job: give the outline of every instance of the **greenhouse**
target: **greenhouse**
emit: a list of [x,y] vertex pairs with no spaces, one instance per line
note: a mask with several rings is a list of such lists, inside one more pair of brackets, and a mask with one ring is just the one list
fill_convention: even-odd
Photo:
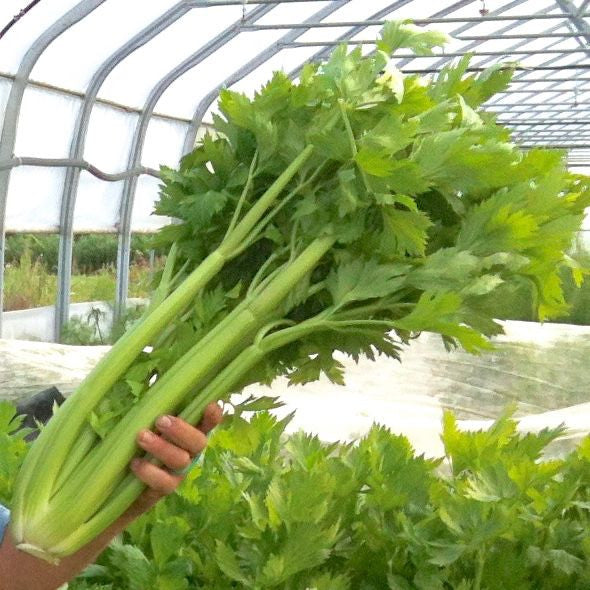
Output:
[[162,590],[195,588],[313,590],[587,590],[590,586],[590,278],[590,1],[584,0],[369,0],[3,0],[0,14],[0,590]]

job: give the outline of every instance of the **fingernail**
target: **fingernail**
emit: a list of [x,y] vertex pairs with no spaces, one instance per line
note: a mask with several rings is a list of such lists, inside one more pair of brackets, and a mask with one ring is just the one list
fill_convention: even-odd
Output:
[[133,469],[137,469],[140,465],[141,461],[137,458],[136,458],[132,460],[131,464],[131,468]]
[[145,430],[140,433],[139,438],[139,442],[142,443],[148,443],[153,440],[155,436],[151,431]]
[[169,428],[172,424],[172,419],[168,416],[162,416],[160,417],[159,417],[156,423],[156,424],[159,428]]

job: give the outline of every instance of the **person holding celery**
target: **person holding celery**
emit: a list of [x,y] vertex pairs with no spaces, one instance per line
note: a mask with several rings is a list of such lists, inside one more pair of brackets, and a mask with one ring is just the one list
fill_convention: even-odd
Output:
[[0,504],[0,590],[55,590],[73,578],[97,558],[110,541],[135,519],[148,510],[160,499],[175,490],[183,479],[183,472],[204,449],[207,442],[206,434],[221,422],[222,412],[217,404],[212,403],[207,407],[199,425],[194,427],[178,417],[162,416],[156,421],[157,433],[143,429],[137,436],[138,446],[160,462],[160,467],[144,459],[135,459],[130,467],[133,472],[147,487],[143,494],[124,514],[98,537],[74,554],[61,560],[57,566],[18,550],[10,536],[9,511]]

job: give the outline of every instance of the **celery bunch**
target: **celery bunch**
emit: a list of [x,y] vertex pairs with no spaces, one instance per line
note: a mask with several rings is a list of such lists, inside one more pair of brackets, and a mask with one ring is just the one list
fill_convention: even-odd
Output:
[[223,399],[248,383],[267,383],[284,374],[293,382],[310,382],[323,374],[341,384],[344,372],[332,353],[340,350],[353,356],[383,354],[395,358],[414,333],[425,330],[441,333],[446,343],[475,351],[490,346],[486,337],[501,331],[489,313],[490,305],[524,281],[534,284],[541,318],[565,309],[557,272],[590,200],[587,179],[566,172],[563,153],[536,150],[523,154],[510,141],[510,133],[477,107],[510,83],[511,68],[498,65],[475,76],[466,76],[468,58],[445,70],[434,81],[403,75],[388,61],[399,47],[426,54],[447,40],[444,35],[393,22],[384,27],[375,53],[367,57],[339,46],[325,65],[307,65],[297,84],[279,73],[252,99],[229,90],[221,93],[214,129],[192,153],[183,158],[179,170],[162,169],[164,184],[157,212],[179,220],[160,231],[159,243],[171,245],[166,267],[145,317],[114,346],[45,428],[29,454],[17,480],[12,531],[22,549],[48,559],[60,559],[84,545],[117,518],[143,490],[127,467],[136,452],[135,435],[163,413],[175,413],[195,423],[209,401]]

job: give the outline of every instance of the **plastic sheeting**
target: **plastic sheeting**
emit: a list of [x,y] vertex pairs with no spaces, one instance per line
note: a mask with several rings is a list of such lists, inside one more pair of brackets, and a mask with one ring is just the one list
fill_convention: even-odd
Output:
[[[359,438],[376,422],[408,436],[417,452],[439,457],[443,452],[440,439],[443,411],[450,408],[457,416],[463,429],[485,429],[511,404],[516,404],[521,431],[534,431],[563,424],[569,429],[567,435],[552,448],[552,453],[558,454],[569,449],[590,431],[590,406],[588,388],[590,369],[587,359],[590,353],[590,327],[505,321],[505,334],[495,339],[496,350],[473,356],[459,350],[448,353],[437,336],[424,334],[403,351],[402,363],[382,357],[374,361],[362,360],[357,364],[344,357],[346,386],[334,385],[325,379],[304,385],[288,386],[283,379],[276,380],[271,387],[251,386],[243,394],[278,396],[285,406],[276,412],[282,416],[295,410],[295,416],[289,426],[290,431],[301,429],[317,434],[325,441],[345,440],[350,441]],[[56,385],[67,395],[106,351],[108,347],[71,347],[53,344],[0,340],[0,399],[23,399],[51,385]]]
[[323,440],[353,440],[359,438],[377,421],[408,437],[418,452],[440,457],[443,451],[440,439],[443,411],[449,409],[458,417],[463,428],[473,430],[487,428],[510,405],[514,403],[522,431],[535,431],[564,424],[568,430],[566,437],[552,447],[551,452],[557,454],[568,450],[590,432],[590,394],[588,390],[590,366],[587,362],[590,351],[590,327],[508,321],[504,323],[505,334],[494,339],[496,350],[474,356],[459,350],[447,353],[439,336],[424,334],[403,351],[400,363],[381,357],[374,362],[362,360],[357,364],[344,357],[346,386],[335,386],[325,379],[305,385],[287,386],[284,380],[277,380],[269,390],[252,385],[245,394],[278,395],[286,405],[278,413],[284,415],[295,410],[295,416],[289,427],[291,431],[301,429],[318,434]]

